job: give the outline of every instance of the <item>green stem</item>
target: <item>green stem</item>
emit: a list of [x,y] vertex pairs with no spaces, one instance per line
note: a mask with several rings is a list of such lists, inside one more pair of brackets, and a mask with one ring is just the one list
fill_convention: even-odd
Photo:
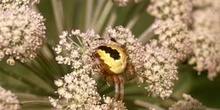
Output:
[[138,39],[140,43],[141,42],[144,46],[149,40],[149,39],[153,37],[154,36],[154,32],[155,28],[159,25],[159,20],[158,22],[157,20],[153,22],[150,27],[149,27],[140,35]]
[[18,80],[32,88],[35,87],[34,89],[42,92],[43,93],[48,93],[48,91],[47,91],[43,88],[42,88],[35,84],[31,81],[17,75],[16,73],[10,72],[5,69],[1,67],[0,66],[0,71],[6,75]]
[[23,109],[33,109],[33,106],[35,108],[36,107],[40,110],[40,109],[53,110],[54,110],[54,109],[51,104],[48,100],[48,98],[46,102],[46,100],[32,100],[20,101],[20,104]]
[[55,69],[56,69],[56,73],[53,75],[62,76],[65,74],[68,67],[67,66],[58,64],[56,60],[55,61],[56,54],[54,50],[53,51],[53,47],[50,46],[52,45],[46,44],[47,50],[48,50],[47,53],[48,51],[51,55],[51,57],[53,60],[49,62],[53,64]]
[[53,10],[54,14],[57,27],[57,30],[60,35],[64,29],[64,17],[63,13],[62,0],[51,0],[53,8]]
[[149,109],[149,108],[153,108],[157,110],[166,110],[162,108],[158,106],[157,106],[154,104],[152,104],[148,102],[140,100],[134,100],[134,104],[135,104],[142,107]]
[[[146,12],[144,11],[146,8],[146,3],[142,3],[144,4],[139,4],[139,5],[137,8],[134,4],[133,6],[129,8],[129,10],[126,15],[123,21],[124,21],[126,22],[122,24],[126,24],[126,27],[130,29],[137,23],[141,15],[141,13]],[[131,18],[132,19],[127,19],[127,18]]]
[[42,73],[44,77],[45,75],[48,84],[52,87],[55,88],[54,83],[53,82],[55,78],[54,79],[54,74],[57,72],[55,70],[57,69],[52,67],[54,66],[51,65],[53,65],[48,59],[44,57],[45,56],[40,53],[36,59],[39,63],[40,64],[40,68],[44,70],[42,72],[41,75]]
[[[114,13],[111,13],[110,17],[106,26],[113,26],[113,25],[117,19],[117,17],[116,12],[112,12]],[[101,33],[104,35],[106,34],[106,31],[103,32],[105,33]]]
[[94,27],[95,27],[95,25],[100,14],[100,12],[101,12],[105,2],[105,0],[99,0],[96,6],[95,13],[94,11],[94,16],[92,20],[91,26]]
[[130,29],[133,28],[133,27],[138,20],[140,16],[141,15],[137,15],[133,17],[129,22],[126,27]]
[[43,105],[41,104],[46,105],[51,105],[49,101],[37,100],[29,100],[27,101],[22,101],[19,103],[23,105],[25,104],[29,104],[29,105],[31,104],[34,105],[32,104],[37,105]]
[[87,0],[86,2],[87,2],[86,12],[86,16],[85,14],[86,18],[85,29],[92,28],[91,25],[91,23],[92,19],[91,21],[92,17],[93,7],[93,2],[95,1],[91,0]]
[[113,6],[112,2],[108,0],[108,1],[105,6],[101,14],[99,19],[98,20],[96,24],[97,24],[96,29],[96,30],[99,34],[105,22],[108,17],[109,12],[110,12],[113,7]]
[[[24,63],[22,63],[18,61],[16,62],[18,63],[24,67],[32,72],[34,73],[32,74],[34,74],[46,83],[50,82],[47,77],[46,77],[42,74],[43,73],[38,70],[40,69],[37,69],[32,66],[31,67],[28,65]],[[36,66],[35,65],[35,67],[36,67]]]
[[116,11],[113,11],[110,16],[110,19],[108,21],[107,26],[113,26],[113,25],[115,22],[117,18],[117,16]]

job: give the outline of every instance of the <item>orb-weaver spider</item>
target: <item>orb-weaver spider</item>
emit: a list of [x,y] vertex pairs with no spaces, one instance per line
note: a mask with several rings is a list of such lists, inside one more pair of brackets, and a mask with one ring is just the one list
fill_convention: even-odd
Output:
[[[120,94],[120,100],[123,100],[124,98],[124,82],[131,79],[130,78],[131,76],[135,76],[136,75],[134,67],[130,62],[129,64],[128,56],[127,56],[125,47],[123,46],[112,44],[101,44],[103,45],[99,45],[92,54],[92,58],[94,62],[95,60],[95,64],[96,70],[97,68],[99,72],[107,81],[108,82],[112,82],[114,83],[115,93],[114,98],[117,100]],[[110,40],[118,44],[115,39],[111,38]],[[100,38],[99,40],[104,40],[104,38]]]

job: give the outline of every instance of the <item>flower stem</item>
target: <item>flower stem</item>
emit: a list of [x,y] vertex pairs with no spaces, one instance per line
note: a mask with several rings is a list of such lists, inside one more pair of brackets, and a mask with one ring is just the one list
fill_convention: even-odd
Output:
[[24,105],[25,104],[29,104],[27,105],[31,104],[42,105],[42,104],[46,105],[50,105],[50,102],[49,101],[37,100],[30,100],[28,101],[21,101],[20,104]]
[[140,42],[145,45],[148,41],[148,40],[154,36],[154,29],[158,26],[160,22],[157,20],[156,20],[150,25],[152,26],[150,26],[140,35],[138,39],[139,41]]
[[137,15],[133,17],[127,25],[126,27],[130,29],[133,28],[133,27],[140,17],[140,15]]
[[32,82],[31,80],[27,80],[29,79],[25,77],[22,77],[13,72],[10,71],[10,72],[5,69],[1,67],[0,68],[0,73],[2,73],[8,76],[20,81],[28,86],[33,88],[33,91],[37,92],[35,91],[41,91],[41,93],[42,93],[51,94],[49,93],[48,92],[48,91],[34,83],[32,79]]
[[154,105],[156,104],[152,104],[148,102],[139,100],[134,100],[134,104],[138,105],[142,107],[146,108],[150,109],[148,108],[153,108],[157,110],[164,110],[166,109],[160,108],[161,107]]
[[98,17],[99,16],[101,11],[102,11],[102,7],[104,6],[105,0],[101,0],[99,1],[98,2],[96,8],[94,12],[94,18],[93,16],[91,26],[94,27],[97,21]]
[[57,27],[57,30],[60,35],[61,33],[64,29],[63,30],[64,26],[64,17],[63,13],[62,0],[51,0],[52,2],[53,10],[54,14]]
[[96,31],[100,33],[101,30],[103,25],[104,25],[104,23],[108,17],[108,15],[113,7],[113,3],[110,1],[108,1],[105,5],[105,6],[101,14],[100,15],[100,16],[96,24],[97,24],[96,29]]
[[86,12],[86,18],[85,29],[92,28],[91,25],[91,20],[92,22],[91,18],[92,20],[93,5],[94,1],[92,0],[87,0],[86,3],[87,1]]

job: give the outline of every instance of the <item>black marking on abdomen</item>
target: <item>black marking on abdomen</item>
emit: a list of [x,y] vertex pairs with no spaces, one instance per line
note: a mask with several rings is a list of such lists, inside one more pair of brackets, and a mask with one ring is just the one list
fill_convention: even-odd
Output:
[[104,51],[105,51],[105,52],[110,54],[110,57],[114,58],[115,60],[120,59],[119,52],[115,49],[110,48],[112,47],[103,46],[99,46],[98,49],[100,49]]

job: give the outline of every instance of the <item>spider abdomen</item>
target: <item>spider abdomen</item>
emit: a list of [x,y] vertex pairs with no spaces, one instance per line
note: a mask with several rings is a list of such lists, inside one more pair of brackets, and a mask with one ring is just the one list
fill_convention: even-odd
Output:
[[[127,58],[125,53],[122,48],[118,47],[120,46],[112,45],[102,45],[97,48],[96,53],[97,53],[99,58],[103,61],[103,63],[107,65],[110,68],[107,68],[107,69],[110,69],[105,71],[110,71],[115,74],[119,74],[124,72],[127,64]],[[104,68],[105,70],[106,68]]]

